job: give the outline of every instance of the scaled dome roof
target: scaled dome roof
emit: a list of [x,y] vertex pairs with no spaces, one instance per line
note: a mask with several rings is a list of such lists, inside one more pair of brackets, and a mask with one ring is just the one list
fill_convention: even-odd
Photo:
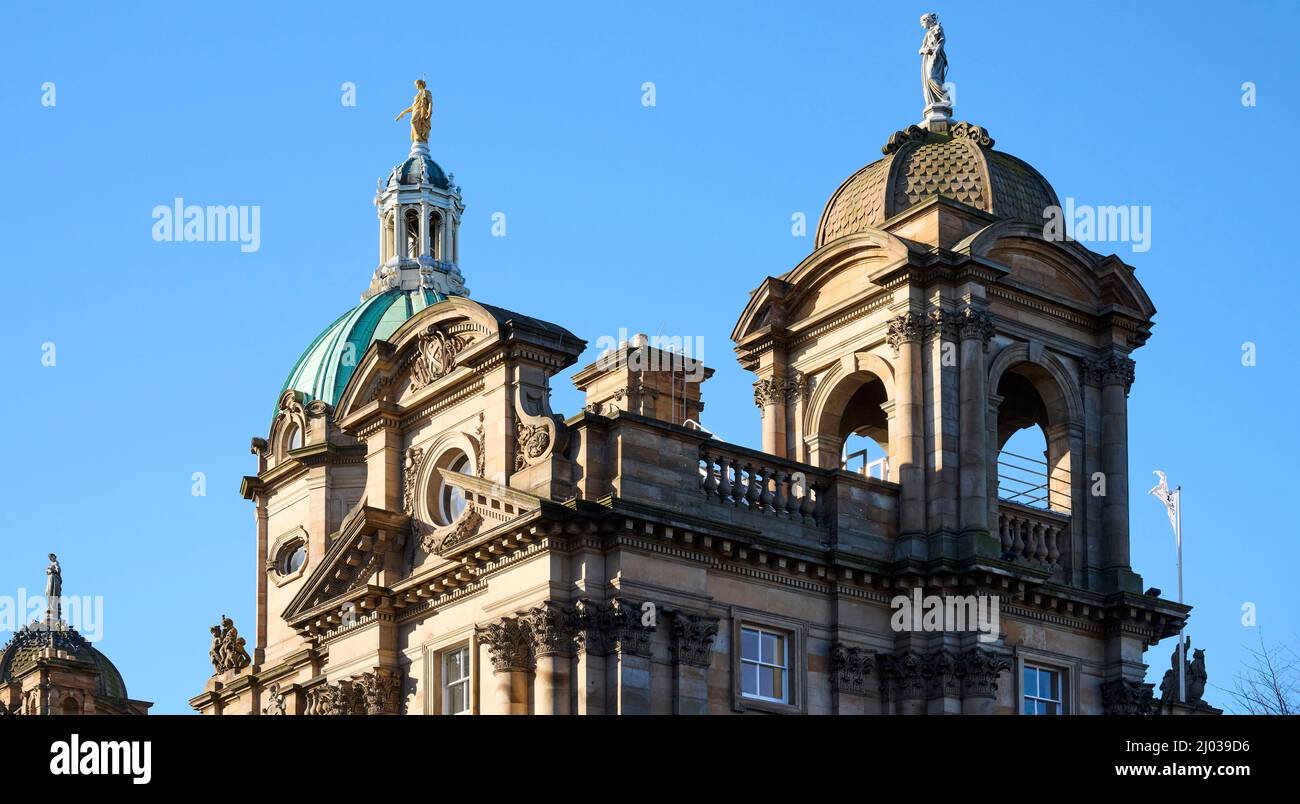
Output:
[[0,684],[14,681],[37,662],[47,649],[65,652],[70,660],[90,665],[99,670],[96,692],[102,696],[118,699],[128,699],[126,687],[121,674],[107,657],[95,648],[74,629],[62,622],[56,622],[52,626],[40,622],[27,625],[17,631],[0,654]]
[[1046,179],[1027,163],[1015,157],[992,149],[994,142],[985,129],[964,122],[955,124],[948,132],[933,132],[914,126],[894,134],[882,149],[885,157],[866,166],[845,180],[827,202],[817,231],[816,246],[881,225],[884,221],[933,196],[947,197],[999,217],[1043,224],[1045,208],[1059,204],[1057,195]]

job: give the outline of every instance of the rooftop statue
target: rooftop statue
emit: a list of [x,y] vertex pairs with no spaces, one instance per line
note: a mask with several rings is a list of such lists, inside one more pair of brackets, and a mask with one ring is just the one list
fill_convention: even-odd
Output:
[[394,120],[399,120],[407,114],[411,114],[411,142],[428,142],[431,125],[430,121],[433,103],[430,92],[426,88],[426,82],[422,79],[418,79],[414,82],[417,89],[417,92],[410,106],[398,114]]
[[931,12],[923,15],[920,19],[920,24],[926,31],[919,53],[922,57],[922,73],[923,95],[926,104],[925,113],[927,120],[936,118],[947,119],[951,113],[952,101],[944,86],[948,65],[945,50],[945,36],[937,15]]

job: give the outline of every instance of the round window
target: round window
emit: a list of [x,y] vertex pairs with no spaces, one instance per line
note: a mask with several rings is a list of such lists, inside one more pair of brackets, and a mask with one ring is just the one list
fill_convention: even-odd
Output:
[[289,575],[298,571],[305,564],[307,557],[307,549],[305,543],[300,541],[286,546],[281,551],[278,569],[280,575]]
[[[464,490],[449,483],[443,483],[440,502],[442,524],[446,525],[455,521],[463,512],[467,503]],[[473,472],[469,459],[462,453],[458,453],[447,465],[445,471],[449,471],[469,475]]]

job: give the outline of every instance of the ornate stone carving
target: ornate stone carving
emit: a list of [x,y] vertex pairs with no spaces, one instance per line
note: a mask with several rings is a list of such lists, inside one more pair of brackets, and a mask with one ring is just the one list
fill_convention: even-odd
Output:
[[951,697],[987,697],[995,695],[1000,674],[1010,669],[1010,660],[1003,655],[981,648],[972,648],[959,653],[942,648],[925,655],[914,651],[897,656],[885,655],[879,659],[882,692],[897,699]]
[[251,660],[245,648],[245,639],[239,635],[231,619],[223,614],[219,625],[214,625],[210,630],[213,636],[212,646],[210,650],[210,657],[216,673],[242,669],[250,665]]
[[407,516],[414,517],[416,512],[417,479],[425,457],[424,449],[417,447],[411,447],[406,450],[402,477],[403,495],[403,511]]
[[934,310],[927,315],[925,337],[927,341],[937,337],[942,342],[955,342],[960,338],[961,324],[960,313],[940,310]]
[[455,369],[457,356],[469,342],[461,335],[450,335],[432,324],[426,331],[420,334],[411,368],[411,389],[418,391],[445,376]]
[[306,714],[311,715],[334,715],[353,714],[349,711],[350,687],[345,691],[343,682],[331,684],[322,684],[307,691]]
[[1153,685],[1136,680],[1120,678],[1105,682],[1101,686],[1103,713],[1109,715],[1151,715],[1156,713]]
[[547,453],[551,445],[550,429],[543,424],[526,424],[517,417],[515,423],[515,439],[516,451],[514,463],[514,471],[521,471]]
[[285,700],[285,694],[281,691],[279,683],[271,683],[267,691],[268,700],[262,711],[263,715],[285,715],[287,712]]
[[616,652],[648,657],[650,653],[650,639],[656,628],[652,613],[642,611],[640,606],[623,598],[616,598],[603,604],[585,599],[579,600],[575,605],[578,615],[578,625],[575,640],[578,650],[597,655],[605,655]]
[[881,696],[897,699],[922,698],[925,694],[924,657],[918,653],[913,651],[898,655],[886,655],[879,657]]
[[377,669],[372,672],[366,672],[354,677],[352,684],[354,697],[366,715],[394,715],[400,713],[401,684],[401,675],[384,669]]
[[960,339],[972,339],[979,340],[986,346],[994,334],[994,329],[991,318],[988,314],[967,306],[957,314],[959,335]]
[[483,522],[482,516],[472,502],[451,525],[434,529],[421,537],[421,547],[426,553],[440,555],[467,541],[477,534]]
[[901,346],[903,342],[921,342],[924,338],[928,322],[926,317],[918,313],[908,312],[890,320],[888,324],[887,339],[894,352],[897,357]]
[[1011,667],[1010,660],[1004,655],[980,648],[972,648],[959,655],[957,663],[957,675],[961,681],[961,690],[964,697],[994,697],[996,693],[1001,673],[1009,671]]
[[882,153],[886,155],[893,154],[903,147],[907,142],[924,140],[927,135],[926,131],[917,125],[912,125],[901,131],[897,131],[891,135],[886,143],[881,149]]
[[779,390],[779,381],[774,378],[767,378],[758,380],[754,384],[754,401],[757,407],[763,408],[771,402],[776,400]]
[[867,692],[867,678],[875,669],[875,656],[864,648],[848,646],[838,641],[832,644],[830,658],[832,692],[863,695]]
[[478,415],[478,422],[475,430],[476,450],[476,475],[481,478],[485,477],[485,465],[486,449],[484,419],[484,414],[481,410]]
[[674,661],[683,664],[707,669],[710,663],[712,643],[718,631],[718,618],[693,615],[682,612],[674,612],[672,616],[672,649]]
[[787,404],[792,404],[807,395],[809,388],[809,379],[801,372],[795,371],[780,379],[773,377],[759,380],[754,383],[754,400],[757,407],[761,410],[766,406],[775,402],[783,401]]
[[531,636],[534,655],[539,657],[553,655],[569,655],[572,651],[577,628],[578,615],[574,607],[552,602],[548,602],[528,610],[523,616],[523,621]]
[[495,673],[530,669],[532,659],[531,650],[532,635],[530,630],[522,619],[517,617],[506,617],[475,630],[478,641],[488,647]]
[[1091,385],[1108,385],[1123,384],[1127,394],[1135,378],[1135,364],[1133,360],[1119,355],[1111,355],[1099,360],[1083,360],[1082,365],[1082,371],[1085,382]]
[[963,121],[953,126],[950,132],[954,138],[960,138],[969,140],[983,148],[992,148],[995,142],[986,129],[980,126]]

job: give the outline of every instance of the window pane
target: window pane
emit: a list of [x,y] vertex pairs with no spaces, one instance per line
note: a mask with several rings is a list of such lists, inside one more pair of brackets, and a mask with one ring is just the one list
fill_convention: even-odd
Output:
[[763,633],[761,641],[761,661],[768,664],[784,665],[784,651],[783,647],[784,639],[778,635],[769,633]]
[[762,697],[771,698],[776,697],[775,689],[774,685],[775,681],[775,674],[780,672],[771,668],[761,668],[759,676],[759,693]]
[[1040,670],[1040,678],[1039,683],[1040,697],[1049,698],[1055,700],[1059,700],[1058,687],[1058,674],[1052,671]]
[[1059,713],[1059,705],[1055,702],[1047,702],[1043,704],[1045,714],[1056,715]]
[[742,629],[742,658],[754,661],[759,660],[759,633],[751,629]]
[[759,668],[755,665],[746,663],[741,665],[742,689],[742,694],[753,695],[759,695]]
[[1024,668],[1023,679],[1024,688],[1023,694],[1027,696],[1035,696],[1038,694],[1037,673],[1037,669],[1027,666]]
[[448,714],[454,714],[466,711],[468,707],[467,697],[468,685],[464,683],[460,683],[448,689]]

